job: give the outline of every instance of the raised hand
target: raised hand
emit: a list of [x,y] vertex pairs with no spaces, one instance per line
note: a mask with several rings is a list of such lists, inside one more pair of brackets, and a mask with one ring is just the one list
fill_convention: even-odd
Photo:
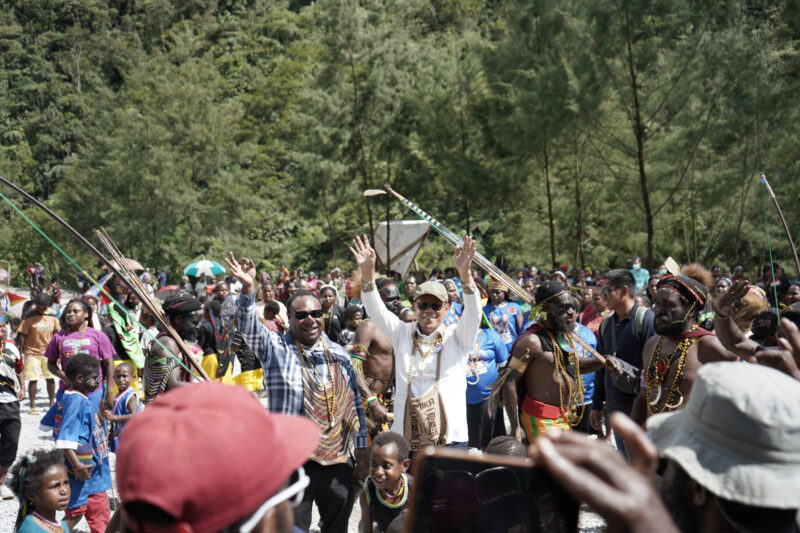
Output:
[[736,282],[728,289],[718,297],[715,303],[715,308],[718,314],[727,317],[736,312],[736,308],[741,299],[746,295],[749,287],[748,281],[741,280]]
[[[617,451],[601,441],[593,440],[576,432],[566,432],[559,434],[546,434],[539,438],[529,450],[529,456],[544,466],[556,482],[580,502],[586,502],[606,519],[610,531],[621,531],[657,533],[674,533],[678,532],[652,483],[649,475],[641,470],[648,471],[650,467],[637,459],[635,466],[628,465]],[[623,430],[637,431],[637,443],[646,440],[644,433],[631,422],[632,426],[623,426]],[[614,421],[615,431],[620,428],[618,421]]]
[[237,261],[232,251],[229,254],[225,259],[227,265],[232,275],[236,277],[242,284],[242,294],[249,294],[253,292],[253,287],[256,276],[256,271],[255,264],[251,259],[243,258],[239,261]]
[[368,282],[374,280],[374,272],[377,256],[376,252],[371,246],[366,236],[361,237],[357,236],[353,240],[350,249],[361,272],[361,276],[362,282]]
[[463,247],[457,247],[454,252],[454,262],[461,278],[462,283],[471,283],[472,281],[470,268],[476,249],[474,240],[468,234],[464,239]]

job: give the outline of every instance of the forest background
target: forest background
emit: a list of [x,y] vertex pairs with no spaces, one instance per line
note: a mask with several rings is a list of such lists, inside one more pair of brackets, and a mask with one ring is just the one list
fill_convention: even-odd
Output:
[[[656,267],[668,254],[683,262],[743,264],[751,274],[767,242],[763,217],[768,216],[775,255],[793,278],[789,249],[773,207],[765,203],[757,177],[764,170],[781,202],[794,235],[800,234],[797,214],[800,107],[800,7],[796,1],[576,0],[317,0],[20,0],[0,2],[0,173],[39,198],[87,236],[93,227],[105,227],[124,253],[153,268],[165,268],[173,280],[183,266],[200,257],[220,260],[227,249],[253,257],[274,271],[280,264],[317,270],[349,263],[347,245],[353,234],[370,232],[380,220],[414,219],[410,211],[389,197],[364,198],[361,191],[388,183],[458,233],[474,233],[484,254],[493,259],[501,254],[509,264],[619,266],[635,254]],[[49,272],[75,275],[68,263],[5,204],[1,204],[0,259],[11,261],[16,283],[23,283],[26,264],[41,260]],[[2,190],[86,268],[97,262],[34,207],[6,189]],[[418,258],[422,268],[449,265],[451,250],[441,238],[431,237]]]

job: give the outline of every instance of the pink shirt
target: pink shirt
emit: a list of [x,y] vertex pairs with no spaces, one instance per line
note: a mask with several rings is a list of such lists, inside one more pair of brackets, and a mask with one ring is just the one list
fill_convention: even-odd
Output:
[[[107,335],[103,332],[88,326],[84,332],[76,332],[69,330],[61,330],[54,335],[47,347],[44,356],[49,360],[58,361],[63,371],[69,359],[78,353],[88,353],[101,361],[112,358],[116,353]],[[100,380],[104,383],[103,365],[100,365]],[[66,387],[62,381],[60,385],[62,389]]]

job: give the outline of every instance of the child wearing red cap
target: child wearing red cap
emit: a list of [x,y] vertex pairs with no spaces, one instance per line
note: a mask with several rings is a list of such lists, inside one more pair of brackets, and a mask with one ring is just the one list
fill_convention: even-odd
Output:
[[410,463],[408,446],[402,435],[392,432],[381,432],[373,439],[370,451],[370,473],[365,482],[360,501],[362,512],[362,533],[373,533],[373,522],[377,523],[379,533],[385,533],[392,522],[406,507],[414,478],[406,474]]

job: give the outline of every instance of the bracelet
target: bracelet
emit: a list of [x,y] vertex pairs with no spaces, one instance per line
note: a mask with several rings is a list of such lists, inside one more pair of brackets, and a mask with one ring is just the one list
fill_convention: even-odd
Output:
[[365,400],[365,409],[368,408],[371,403],[376,401],[379,399],[375,396],[371,396]]
[[474,294],[476,290],[476,286],[473,282],[469,284],[465,285],[462,284],[462,292],[466,294]]
[[370,282],[362,283],[361,288],[362,293],[370,292],[375,289],[375,282],[373,281],[368,281]]
[[719,318],[722,320],[728,320],[730,317],[726,315],[723,315],[719,313],[715,313],[715,318]]
[[523,373],[527,367],[531,359],[531,355],[529,351],[527,351],[520,357],[511,357],[508,361],[508,367],[521,373]]

